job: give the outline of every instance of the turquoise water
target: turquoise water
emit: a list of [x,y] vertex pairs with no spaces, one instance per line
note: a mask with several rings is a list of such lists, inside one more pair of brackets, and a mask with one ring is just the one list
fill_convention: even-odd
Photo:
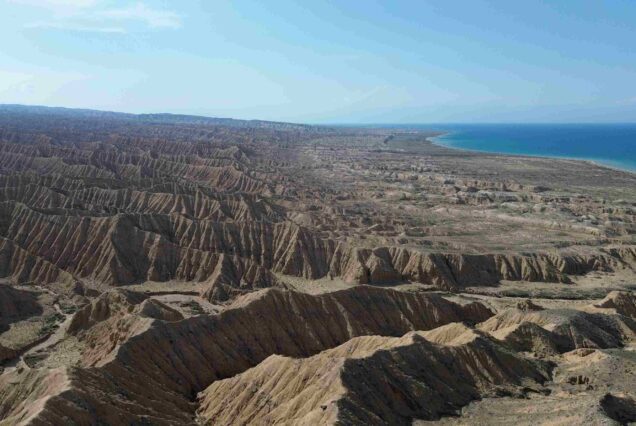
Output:
[[554,157],[560,157],[591,160],[608,166],[636,172],[636,124],[470,124],[445,125],[423,125],[418,127],[446,132],[443,135],[432,139],[435,143],[450,147],[489,152]]

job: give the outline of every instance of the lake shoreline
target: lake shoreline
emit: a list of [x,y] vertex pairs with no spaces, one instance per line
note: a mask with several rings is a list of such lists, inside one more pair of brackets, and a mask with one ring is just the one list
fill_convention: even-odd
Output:
[[513,157],[525,157],[538,158],[550,160],[550,159],[576,161],[586,163],[595,166],[619,172],[627,173],[631,175],[636,175],[636,169],[629,168],[628,166],[622,166],[611,164],[604,160],[600,159],[585,158],[568,156],[539,154],[519,153],[479,149],[474,149],[463,147],[459,147],[452,144],[445,143],[439,139],[454,132],[450,131],[447,132],[442,132],[438,135],[431,137],[427,137],[426,141],[434,145],[445,148],[473,153],[499,155]]

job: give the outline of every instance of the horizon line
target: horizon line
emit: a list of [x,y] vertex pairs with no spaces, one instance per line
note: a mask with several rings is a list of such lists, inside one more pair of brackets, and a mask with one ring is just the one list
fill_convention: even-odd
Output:
[[314,121],[310,120],[305,122],[295,121],[289,121],[282,119],[244,118],[237,118],[229,116],[219,116],[188,113],[172,112],[139,112],[117,111],[112,110],[87,107],[79,107],[57,106],[37,104],[4,103],[0,102],[0,107],[12,107],[35,108],[107,113],[136,116],[153,115],[165,115],[214,119],[218,119],[242,121],[255,121],[301,125],[322,126],[335,126],[339,127],[348,126],[360,127],[365,126],[371,126],[375,127],[384,126],[412,126],[435,125],[636,125],[636,121],[565,121],[561,122],[555,121],[437,121],[405,122],[380,122],[360,121],[362,122]]

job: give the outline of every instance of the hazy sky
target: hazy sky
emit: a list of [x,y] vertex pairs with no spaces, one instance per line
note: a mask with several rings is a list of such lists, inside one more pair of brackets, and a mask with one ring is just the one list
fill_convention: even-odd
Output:
[[92,108],[132,112],[169,112],[307,122],[391,122],[577,122],[636,121],[636,0],[481,1],[477,0],[403,1],[339,0],[267,1],[39,0],[0,0],[0,103],[19,103]]

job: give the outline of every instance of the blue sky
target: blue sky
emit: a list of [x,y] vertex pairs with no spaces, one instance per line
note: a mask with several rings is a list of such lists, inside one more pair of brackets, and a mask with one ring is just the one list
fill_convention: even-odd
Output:
[[0,0],[0,102],[91,108],[131,112],[167,112],[305,122],[362,123],[501,122],[636,122],[636,2],[632,0],[486,1],[481,0],[409,1],[314,1],[182,0],[178,1],[128,0]]

